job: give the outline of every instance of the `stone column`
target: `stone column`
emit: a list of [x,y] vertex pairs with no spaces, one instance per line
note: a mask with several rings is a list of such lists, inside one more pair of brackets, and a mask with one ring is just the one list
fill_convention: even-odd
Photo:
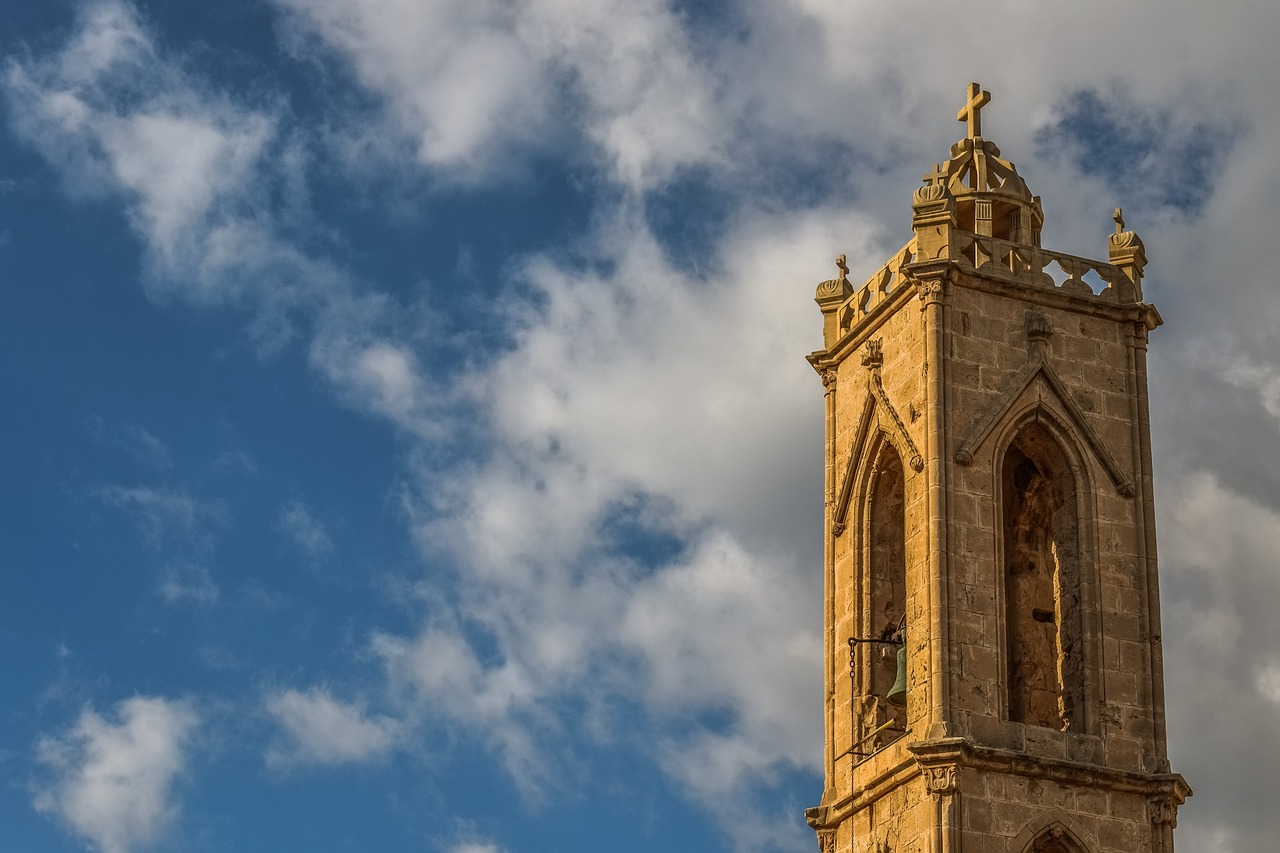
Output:
[[[826,449],[824,495],[824,587],[825,627],[823,641],[825,667],[824,678],[824,696],[826,743],[825,775],[828,785],[834,786],[834,770],[836,744],[835,731],[835,687],[837,674],[834,634],[835,614],[835,533],[833,528],[835,501],[836,431],[836,395],[839,372],[834,368],[828,368],[821,373],[824,394],[826,423]],[[827,802],[834,793],[834,787],[824,790],[822,802]]]
[[[949,732],[949,711],[950,705],[947,656],[949,645],[948,630],[949,624],[947,531],[948,503],[947,467],[944,459],[946,436],[946,382],[944,361],[945,299],[950,270],[948,265],[935,265],[917,280],[918,295],[923,302],[927,399],[925,408],[926,424],[926,461],[925,465],[928,523],[928,650],[929,691],[926,738],[946,737]],[[908,623],[907,634],[910,642],[912,626]]]
[[924,771],[927,788],[934,800],[935,812],[931,851],[935,853],[961,853],[959,809],[960,803],[957,782],[958,769],[956,765],[942,765],[944,766],[926,767]]
[[1161,621],[1152,465],[1146,355],[1149,331],[1159,324],[1159,316],[1150,308],[1143,320],[1134,324],[1127,338],[1132,355],[1134,388],[1130,392],[1131,405],[1134,413],[1136,442],[1135,457],[1139,465],[1135,478],[1138,484],[1137,497],[1140,501],[1141,549],[1139,553],[1145,559],[1146,627],[1150,667],[1149,700],[1152,721],[1156,766],[1149,769],[1159,772],[1168,772],[1163,656],[1160,632]]

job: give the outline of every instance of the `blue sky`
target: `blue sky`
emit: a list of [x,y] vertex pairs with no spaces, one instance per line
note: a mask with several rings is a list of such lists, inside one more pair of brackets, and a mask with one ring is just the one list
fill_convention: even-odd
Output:
[[401,850],[484,853],[588,850],[785,851],[812,849],[801,811],[820,796],[821,388],[802,356],[821,344],[813,287],[845,252],[855,277],[870,273],[908,238],[911,190],[964,130],[953,118],[970,79],[994,92],[983,125],[1046,204],[1045,245],[1098,258],[1117,204],[1149,247],[1148,294],[1166,319],[1150,350],[1172,759],[1198,792],[1179,815],[1182,849],[1248,853],[1280,833],[1270,794],[1280,750],[1280,457],[1280,320],[1270,248],[1280,216],[1280,75],[1271,43],[1280,11],[1254,4],[1138,3],[1005,6],[981,1],[943,15],[933,5],[744,0],[686,4],[644,0],[234,0],[213,4],[0,1],[0,387],[6,399],[0,472],[0,847],[24,851]]

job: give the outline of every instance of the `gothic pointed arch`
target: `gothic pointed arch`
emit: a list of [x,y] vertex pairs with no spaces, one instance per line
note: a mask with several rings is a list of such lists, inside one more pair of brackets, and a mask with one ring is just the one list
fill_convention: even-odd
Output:
[[833,530],[838,537],[846,528],[848,512],[854,493],[854,485],[860,463],[867,458],[866,452],[871,440],[879,435],[890,441],[901,459],[907,461],[913,471],[920,473],[924,467],[923,457],[908,433],[902,420],[885,392],[879,371],[879,341],[871,341],[866,361],[870,368],[867,383],[867,389],[859,415],[853,443],[849,451],[840,489],[833,513]]
[[1091,548],[1085,535],[1093,511],[1086,498],[1090,491],[1086,467],[1060,418],[1040,405],[1028,407],[1003,435],[996,469],[1001,584],[1006,713],[1011,721],[1078,733],[1090,728],[1088,696],[1096,691],[1091,665],[1098,655],[1090,646],[1093,625],[1086,625],[1085,613],[1090,611]]
[[[896,446],[887,433],[878,430],[869,438],[857,473],[853,503],[856,513],[857,575],[853,592],[858,600],[858,619],[853,628],[856,636],[890,643],[901,640],[906,617],[907,595],[906,467]],[[874,642],[851,646],[851,674],[854,678],[857,750],[860,756],[868,755],[897,739],[908,727],[905,709],[886,700],[897,677],[897,647]]]
[[1090,425],[1046,356],[1045,344],[1051,332],[1044,317],[1033,312],[1028,315],[1028,335],[1030,346],[1026,365],[1000,395],[985,410],[953,456],[958,464],[967,466],[973,463],[977,450],[1023,398],[1034,388],[1041,399],[1048,398],[1059,406],[1074,430],[1083,437],[1092,454],[1107,473],[1118,493],[1131,498],[1135,491],[1132,478],[1123,471],[1103,442]]
[[1018,835],[1009,849],[1017,853],[1093,853],[1094,848],[1084,841],[1085,834],[1072,817],[1063,811],[1055,809],[1032,822]]

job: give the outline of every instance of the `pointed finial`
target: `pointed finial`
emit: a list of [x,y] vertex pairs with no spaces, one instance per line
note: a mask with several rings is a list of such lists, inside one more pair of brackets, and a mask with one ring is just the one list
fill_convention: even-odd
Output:
[[1123,231],[1125,224],[1122,214],[1122,208],[1118,207],[1114,209],[1113,218],[1116,224],[1116,235],[1120,235]]
[[983,91],[979,83],[973,82],[968,85],[966,105],[957,113],[957,120],[967,122],[968,138],[981,137],[980,112],[981,108],[990,102],[991,97],[989,92]]

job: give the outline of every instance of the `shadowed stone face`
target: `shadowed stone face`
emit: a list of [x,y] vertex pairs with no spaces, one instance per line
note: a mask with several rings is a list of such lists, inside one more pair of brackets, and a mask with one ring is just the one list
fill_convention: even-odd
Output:
[[1079,729],[1074,719],[1075,710],[1082,704],[1083,688],[1080,648],[1078,532],[1075,488],[1062,455],[1051,437],[1035,424],[1021,431],[1004,457],[1002,480],[1005,550],[1006,618],[1008,658],[1009,718],[1014,721],[1064,730]]

